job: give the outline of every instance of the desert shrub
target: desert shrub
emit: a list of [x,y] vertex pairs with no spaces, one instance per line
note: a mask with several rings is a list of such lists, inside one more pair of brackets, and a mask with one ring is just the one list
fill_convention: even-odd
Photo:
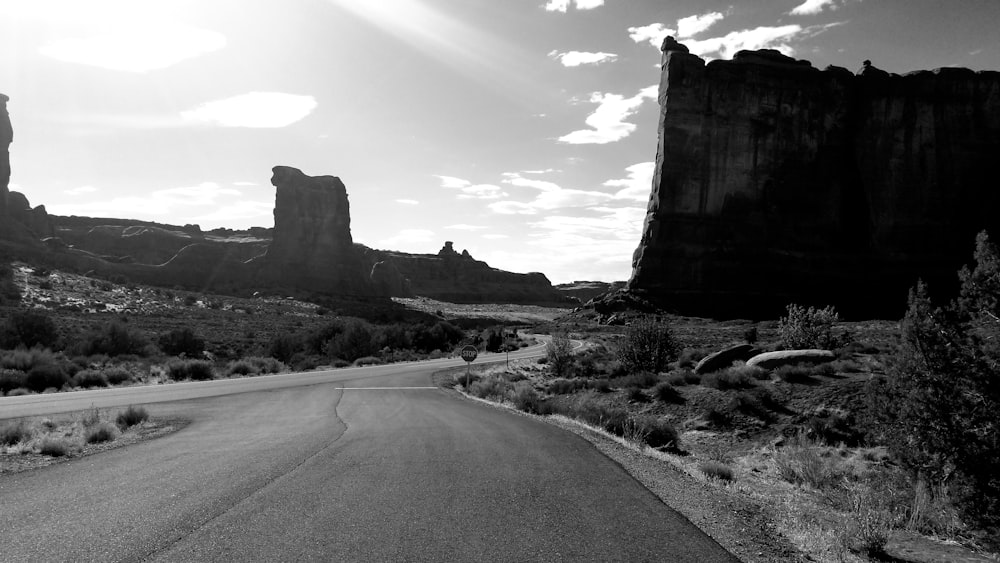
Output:
[[49,388],[60,389],[70,381],[69,377],[61,366],[54,364],[43,364],[35,366],[29,370],[24,381],[24,386],[32,391],[41,392]]
[[243,359],[248,362],[249,362],[258,373],[263,374],[269,374],[280,373],[286,370],[287,366],[283,363],[272,357],[265,357],[251,356]]
[[105,422],[101,422],[85,429],[84,436],[85,443],[96,443],[109,442],[114,440],[116,436],[115,428],[112,424]]
[[367,356],[359,358],[354,361],[354,366],[364,366],[381,365],[385,362],[379,358],[372,356]]
[[714,407],[710,407],[704,411],[703,416],[704,420],[715,427],[720,428],[729,426],[732,422],[732,417],[729,413]]
[[762,420],[768,420],[771,416],[768,409],[763,402],[761,395],[747,391],[741,391],[731,398],[729,408],[732,411],[738,411],[751,416],[754,416]]
[[732,468],[725,464],[715,461],[706,461],[699,463],[698,467],[699,471],[707,477],[725,481],[734,481],[734,474]]
[[66,439],[53,436],[50,435],[43,438],[39,446],[39,454],[57,457],[65,456],[70,453],[72,446],[70,442]]
[[110,385],[117,385],[132,380],[132,373],[127,368],[118,366],[107,367],[102,370],[104,376]]
[[58,330],[54,321],[44,312],[32,310],[19,310],[12,313],[6,321],[0,328],[0,347],[10,349],[21,347],[29,348],[36,347],[50,348],[55,347],[59,337]]
[[351,362],[364,357],[373,356],[379,349],[374,337],[372,327],[367,322],[356,319],[352,319],[345,322],[343,330],[328,341],[324,350],[328,357],[344,359]]
[[167,363],[167,374],[170,379],[175,380],[184,380],[188,379],[196,381],[206,380],[210,380],[214,378],[214,369],[210,362],[202,360],[176,360]]
[[844,486],[848,502],[848,518],[842,541],[849,550],[866,555],[869,560],[883,560],[890,533],[898,519],[887,496],[875,490],[868,483],[853,483],[847,482]]
[[634,417],[645,435],[645,443],[649,446],[655,448],[664,448],[672,450],[679,450],[680,446],[679,435],[676,429],[671,423],[664,419],[649,415],[642,415]]
[[4,368],[0,368],[0,394],[6,394],[13,390],[24,386],[25,382],[26,374],[25,372],[18,370]]
[[205,349],[205,343],[204,339],[200,337],[190,328],[185,327],[183,328],[174,330],[162,335],[158,339],[158,344],[161,350],[168,355],[177,356],[184,355],[188,357],[195,357],[200,355]]
[[589,388],[600,393],[607,393],[611,391],[611,385],[608,379],[596,379],[590,381],[588,385]]
[[547,364],[550,366],[552,374],[557,377],[563,377],[567,375],[573,362],[572,347],[572,342],[565,333],[553,333],[547,345],[546,352]]
[[840,482],[844,475],[834,458],[822,455],[822,450],[810,441],[801,437],[776,452],[774,458],[779,474],[783,479],[793,484],[806,485],[821,491],[830,489]]
[[31,437],[31,431],[27,424],[22,420],[11,422],[0,424],[0,445],[7,446],[12,446],[22,442],[27,442]]
[[23,387],[19,387],[11,390],[7,394],[7,396],[11,397],[27,395],[33,394],[32,391]]
[[793,384],[801,384],[808,383],[812,381],[813,370],[811,366],[800,364],[794,365],[787,365],[777,368],[774,372],[775,376],[781,381]]
[[134,406],[130,405],[126,410],[119,413],[116,418],[116,424],[123,430],[141,423],[149,419],[149,415],[145,408],[141,406]]
[[770,373],[768,370],[755,366],[749,366],[741,362],[739,362],[724,370],[732,374],[738,374],[738,376],[744,376],[748,379],[761,380],[770,380]]
[[863,434],[855,425],[854,417],[847,413],[824,411],[813,415],[806,422],[806,427],[809,435],[818,442],[830,445],[837,445],[841,444],[851,447],[856,447],[862,442]]
[[[293,357],[302,350],[305,343],[301,336],[293,334],[282,333],[275,336],[271,339],[268,345],[268,355],[281,361],[286,363],[291,362]],[[322,345],[319,345],[312,351],[317,354],[322,351]]]
[[709,353],[704,350],[700,349],[685,348],[685,349],[681,351],[677,359],[677,368],[694,368],[697,363]]
[[610,382],[613,387],[626,388],[641,388],[643,389],[652,387],[658,383],[659,379],[656,373],[644,371],[639,372],[611,379]]
[[109,384],[108,380],[102,371],[94,369],[85,369],[76,373],[72,378],[72,383],[77,386],[85,388],[94,387],[105,387]]
[[624,435],[625,425],[629,418],[628,412],[622,408],[610,405],[599,399],[592,391],[580,395],[569,406],[567,414],[595,426],[600,427],[619,435]]
[[649,401],[649,397],[645,393],[642,388],[636,387],[627,387],[625,393],[626,398],[629,402],[638,403],[644,403]]
[[0,367],[22,371],[26,372],[37,366],[42,365],[58,364],[60,360],[50,349],[34,347],[30,349],[20,348],[10,351],[4,352],[0,352]]
[[258,373],[254,366],[249,362],[245,360],[234,360],[229,363],[227,367],[227,373],[230,375],[255,375]]
[[344,360],[338,359],[334,359],[331,363],[332,368],[342,368],[349,367],[353,364]]
[[732,389],[742,389],[754,386],[751,378],[745,370],[730,368],[721,371],[703,375],[700,382],[703,386],[717,389],[724,391]]
[[668,363],[676,356],[679,346],[672,332],[667,324],[650,319],[640,319],[629,326],[625,336],[619,344],[618,353],[618,358],[624,367],[631,372],[646,371],[658,373],[666,368]]
[[469,386],[469,393],[475,396],[482,398],[499,402],[505,400],[509,391],[511,390],[511,384],[502,378],[494,376],[488,376],[481,379],[471,382]]
[[976,238],[975,269],[964,268],[958,273],[961,284],[959,296],[943,307],[935,307],[929,298],[926,286],[920,282],[910,293],[908,309],[902,323],[902,343],[891,363],[888,375],[872,379],[868,392],[873,437],[888,446],[899,461],[915,476],[914,486],[924,482],[932,489],[944,489],[953,500],[966,521],[985,528],[1000,529],[1000,444],[1000,378],[996,375],[1000,357],[1000,256],[984,231]]
[[656,385],[653,390],[653,396],[658,400],[664,403],[673,404],[681,404],[685,402],[684,398],[674,386],[667,382],[661,382]]
[[97,330],[85,334],[73,347],[75,353],[81,355],[89,355],[102,354],[112,357],[126,355],[144,356],[149,354],[149,342],[143,334],[127,326],[121,321],[112,321]]
[[21,297],[20,289],[14,280],[14,273],[12,268],[8,261],[5,259],[0,262],[0,304],[8,302],[14,303],[20,301]]
[[538,393],[528,381],[521,381],[513,385],[513,389],[510,393],[510,399],[515,408],[525,412],[536,414],[550,414],[553,410]]
[[833,334],[833,324],[839,322],[839,315],[832,306],[821,309],[806,307],[795,304],[789,304],[786,309],[787,315],[779,319],[778,330],[783,346],[789,349],[823,349],[832,350],[838,347],[844,339]]
[[570,394],[578,391],[587,388],[587,383],[585,380],[577,379],[556,379],[549,382],[546,389],[547,392],[553,394]]

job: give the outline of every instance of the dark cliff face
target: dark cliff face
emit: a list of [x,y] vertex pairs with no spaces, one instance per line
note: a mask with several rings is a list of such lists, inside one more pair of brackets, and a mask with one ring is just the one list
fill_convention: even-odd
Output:
[[655,174],[642,239],[634,255],[630,287],[679,312],[719,317],[776,315],[788,302],[831,303],[852,316],[896,316],[904,309],[907,290],[920,277],[933,283],[953,284],[956,268],[971,257],[975,232],[986,229],[1000,233],[1000,185],[989,169],[1000,148],[1000,73],[947,69],[896,76],[868,67],[859,76],[835,66],[822,71],[773,51],[741,52],[731,61],[706,62],[668,43],[664,56],[659,98],[661,108]]
[[7,108],[8,96],[0,93],[0,217],[5,217],[7,214],[7,199],[9,191],[9,183],[11,172],[9,156],[9,147],[13,140],[13,131],[12,126]]
[[374,295],[376,291],[353,244],[350,228],[350,211],[346,188],[339,178],[331,176],[309,177],[294,167],[278,166],[273,169],[272,183],[277,189],[274,216],[275,221],[273,239],[263,260],[264,278],[272,283],[320,293],[347,295]]

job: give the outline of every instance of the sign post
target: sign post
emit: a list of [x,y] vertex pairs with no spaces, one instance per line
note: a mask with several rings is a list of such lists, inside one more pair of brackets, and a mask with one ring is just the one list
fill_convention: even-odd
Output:
[[465,387],[467,392],[469,391],[469,387],[471,364],[478,356],[478,352],[477,348],[471,345],[467,345],[461,349],[461,358],[467,362],[467,374]]

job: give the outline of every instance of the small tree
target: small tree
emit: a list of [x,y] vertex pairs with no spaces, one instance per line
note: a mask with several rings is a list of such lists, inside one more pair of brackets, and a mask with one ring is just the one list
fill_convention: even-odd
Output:
[[1000,292],[1000,258],[984,233],[977,238],[976,269],[963,268],[959,275],[962,283],[960,297],[945,307],[935,307],[929,299],[925,285],[921,282],[910,293],[908,309],[902,323],[903,341],[887,376],[875,378],[867,391],[873,438],[886,444],[911,473],[917,486],[930,485],[929,490],[946,490],[969,522],[989,527],[1000,526],[1000,375],[997,368],[1000,357],[994,337],[997,331],[996,308]]
[[779,319],[778,329],[783,345],[789,349],[825,349],[829,350],[837,347],[841,341],[833,333],[833,325],[840,321],[839,315],[832,305],[822,309],[811,307],[807,308],[796,304],[789,304],[786,309],[787,315]]
[[205,350],[205,341],[196,334],[191,328],[186,327],[181,329],[173,330],[160,336],[158,340],[158,343],[162,351],[170,355],[178,356],[182,354],[191,357],[200,355]]
[[679,349],[679,345],[668,325],[657,320],[647,318],[636,321],[629,326],[617,353],[619,361],[631,372],[647,371],[657,373],[664,370],[670,361],[676,358]]
[[59,337],[57,328],[53,320],[43,312],[27,310],[20,310],[13,313],[0,328],[0,347],[10,349],[20,346],[28,348],[37,346],[41,347],[54,348]]
[[553,333],[551,338],[547,346],[547,364],[550,366],[552,374],[557,377],[563,377],[568,373],[572,363],[572,342],[565,333]]

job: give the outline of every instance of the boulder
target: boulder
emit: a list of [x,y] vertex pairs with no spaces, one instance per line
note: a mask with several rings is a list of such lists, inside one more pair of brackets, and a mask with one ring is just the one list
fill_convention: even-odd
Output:
[[747,366],[771,370],[787,365],[795,365],[805,363],[815,365],[832,361],[836,358],[830,350],[810,349],[803,350],[786,350],[762,353],[749,358],[746,363]]
[[735,361],[745,361],[751,358],[754,354],[755,347],[749,344],[739,344],[721,350],[708,355],[701,359],[695,366],[694,371],[699,374],[704,374],[713,372],[730,367]]
[[898,318],[906,306],[907,291],[919,278],[944,293],[956,290],[955,271],[970,258],[976,234],[985,229],[1000,237],[1000,190],[996,189],[995,155],[1000,154],[1000,72],[942,69],[894,75],[867,65],[858,75],[838,66],[821,70],[773,50],[741,51],[731,60],[705,61],[671,40],[664,43],[659,97],[658,145],[651,192],[641,239],[633,256],[633,267],[628,286],[666,309],[680,314],[722,318],[775,318],[792,302],[833,304],[846,317]]

